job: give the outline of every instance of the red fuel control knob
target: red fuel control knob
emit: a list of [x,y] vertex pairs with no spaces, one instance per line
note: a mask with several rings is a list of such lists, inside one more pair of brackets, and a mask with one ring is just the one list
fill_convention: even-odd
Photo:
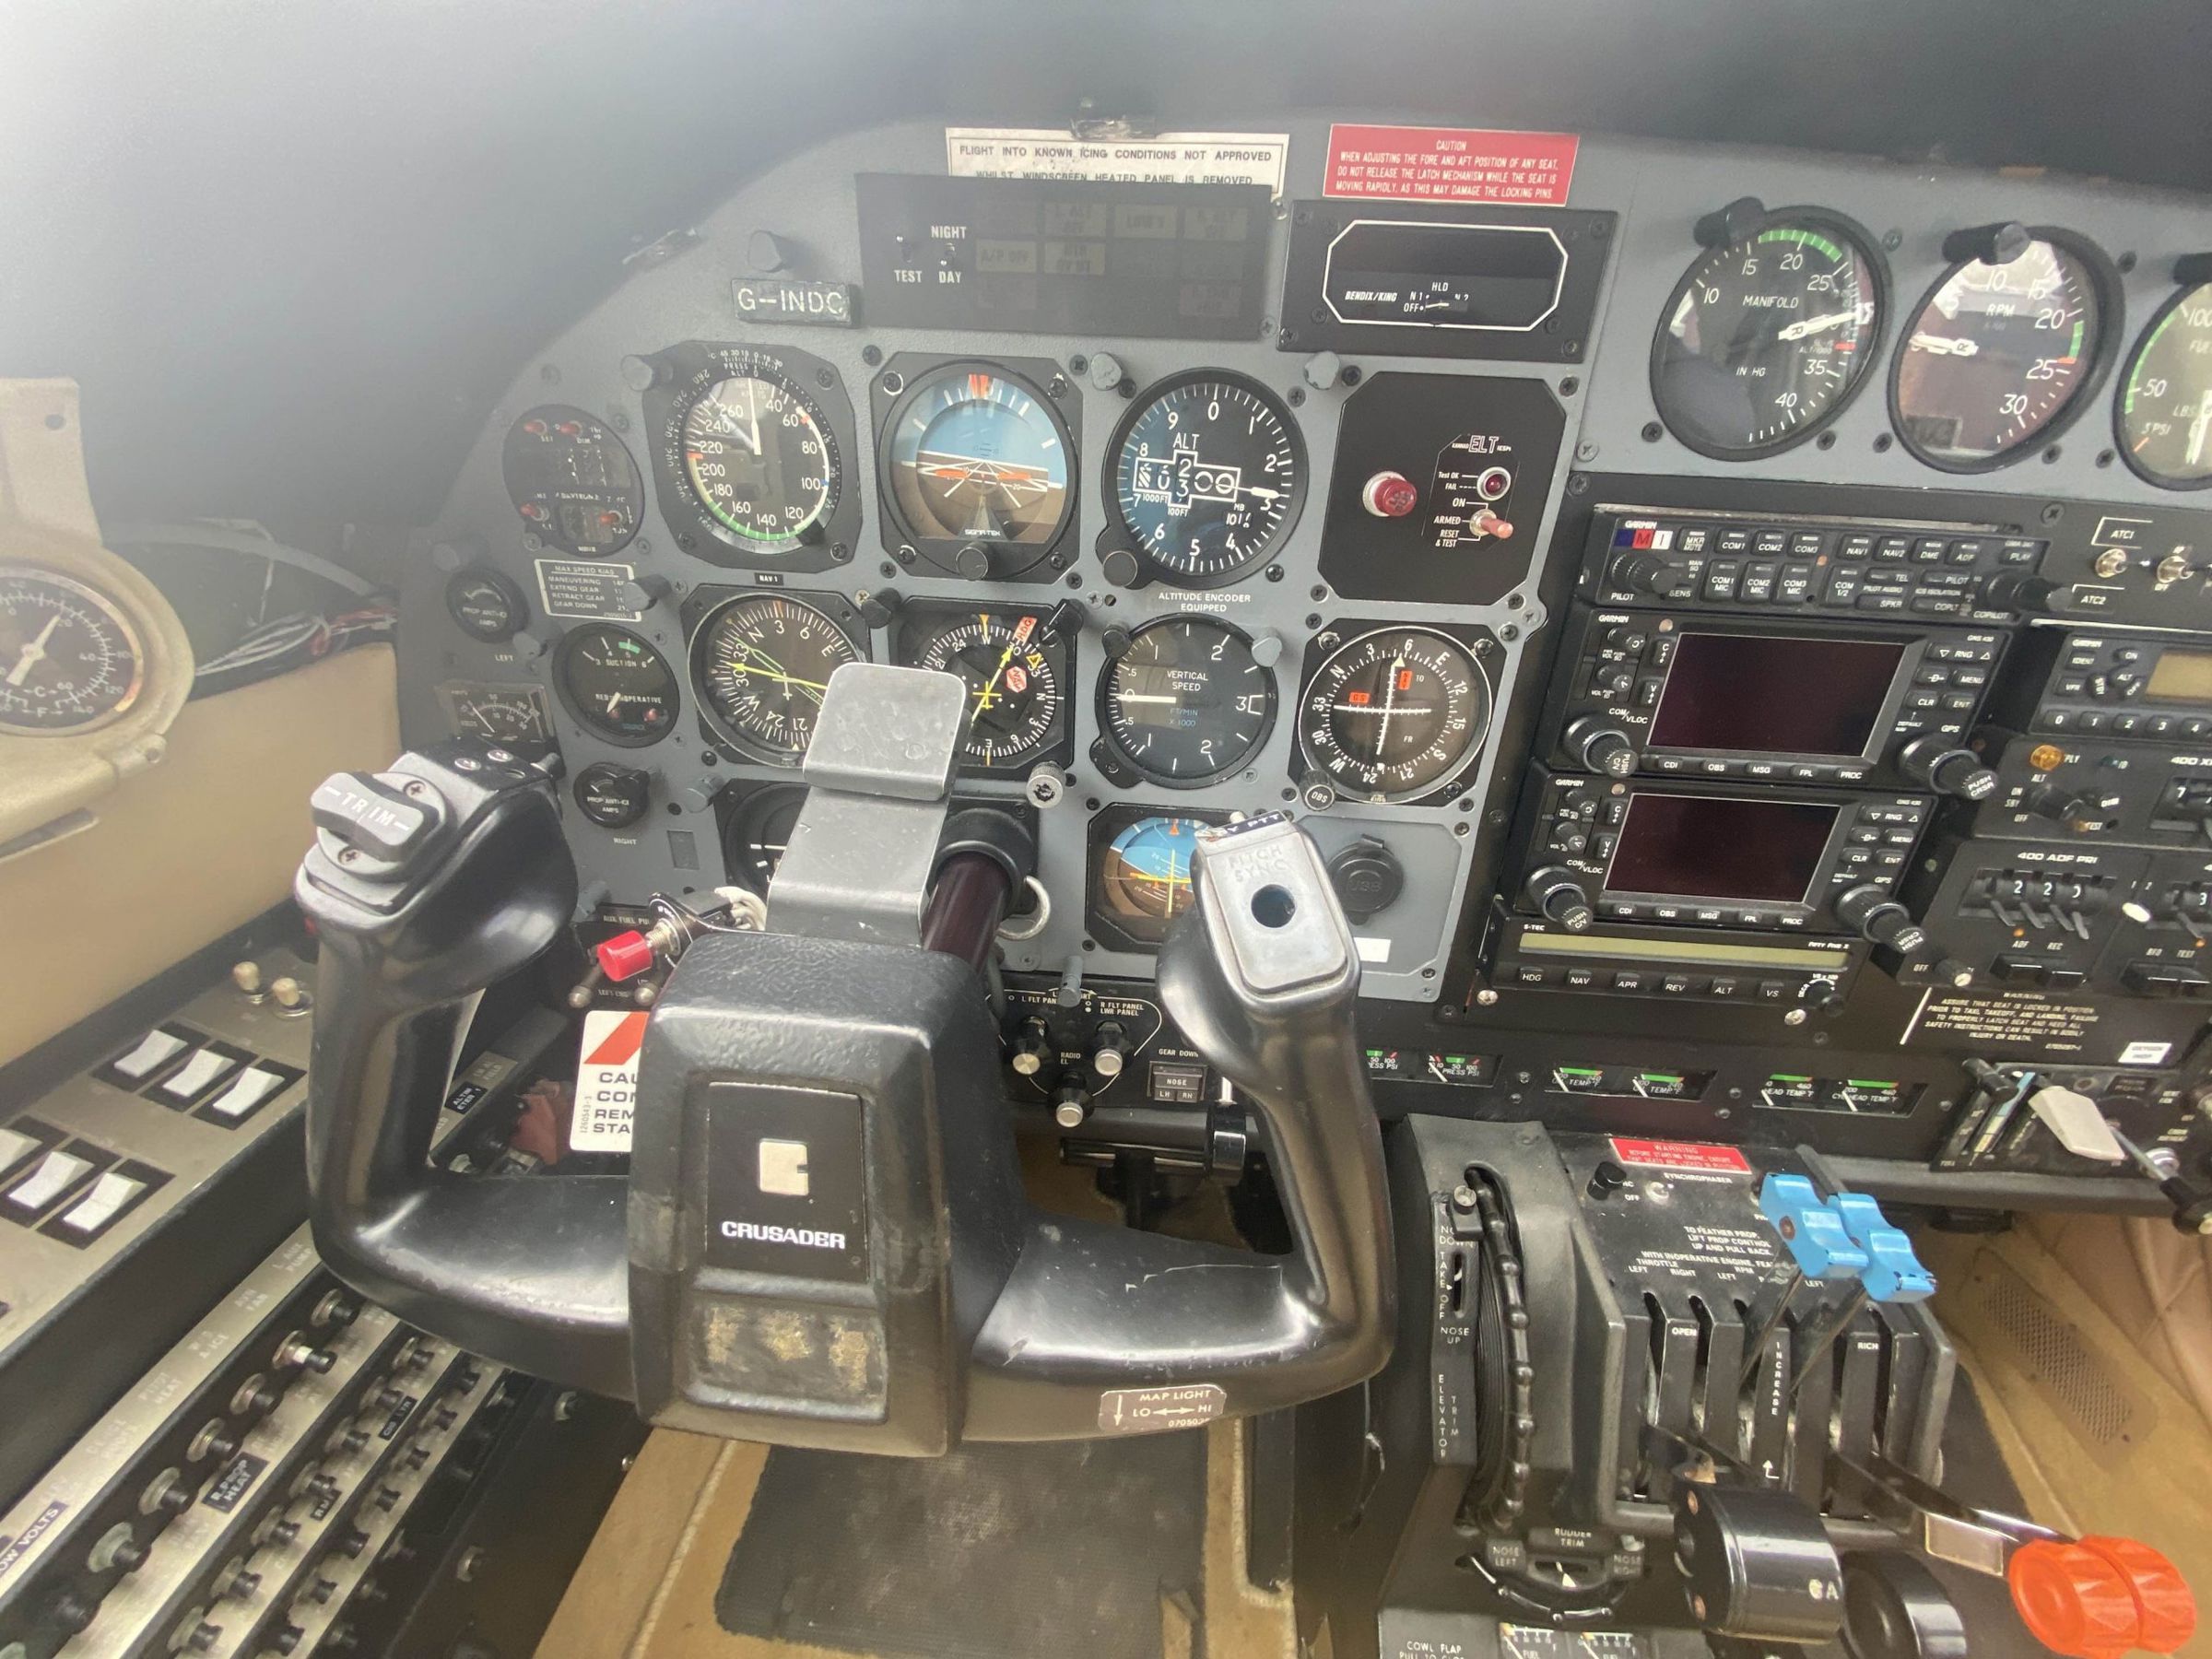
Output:
[[1366,483],[1362,491],[1362,502],[1369,513],[1381,518],[1400,518],[1411,514],[1419,504],[1420,491],[1411,480],[1398,471],[1386,470],[1373,475]]
[[2121,1659],[2138,1646],[2143,1621],[2129,1575],[2103,1555],[2081,1544],[2037,1540],[2019,1547],[2007,1564],[2006,1578],[2014,1606],[2028,1631],[2047,1648],[2070,1659]]
[[2134,1594],[2140,1618],[2137,1645],[2155,1653],[2172,1653],[2188,1642],[2196,1630],[2197,1614],[2193,1594],[2175,1565],[2158,1549],[2134,1539],[2090,1535],[2080,1540],[2080,1547],[2103,1558],[2122,1572]]
[[653,947],[641,933],[632,930],[616,935],[596,946],[594,954],[607,980],[619,984],[651,969],[655,959]]

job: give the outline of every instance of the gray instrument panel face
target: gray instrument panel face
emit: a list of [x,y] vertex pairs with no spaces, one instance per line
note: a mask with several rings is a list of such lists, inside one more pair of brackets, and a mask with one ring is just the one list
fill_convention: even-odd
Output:
[[[781,591],[858,600],[876,590],[1002,610],[1077,596],[1090,612],[1063,697],[1072,720],[1074,789],[1041,818],[1041,875],[1053,903],[1042,933],[1006,948],[1010,967],[1051,971],[1079,956],[1088,974],[1149,978],[1151,957],[1086,940],[1087,853],[1092,811],[1141,804],[1161,813],[1292,810],[1327,854],[1364,835],[1384,841],[1406,870],[1404,896],[1356,931],[1366,963],[1364,995],[1432,1001],[1468,899],[1487,799],[1502,759],[1495,743],[1524,653],[1549,643],[1537,588],[1572,470],[1924,488],[1959,485],[1891,440],[1888,376],[1901,326],[1947,268],[1940,244],[1950,230],[2006,218],[2069,229],[2124,263],[2124,315],[2107,321],[2112,362],[2046,461],[2037,454],[1971,479],[1971,488],[2033,499],[2192,505],[2112,460],[2113,383],[2144,325],[2171,295],[2173,258],[2212,245],[2212,211],[2190,198],[1817,157],[1584,140],[1567,206],[1618,216],[1582,367],[1358,353],[1359,370],[1527,380],[1545,385],[1566,413],[1566,436],[1549,478],[1520,480],[1515,500],[1545,505],[1515,522],[1526,577],[1488,606],[1347,600],[1321,583],[1321,537],[1348,387],[1314,391],[1300,379],[1306,353],[1277,346],[1291,204],[1321,197],[1329,119],[1277,116],[1205,124],[1290,134],[1288,181],[1269,249],[1267,328],[1257,341],[1215,342],[872,327],[864,291],[856,328],[745,320],[732,285],[755,275],[747,244],[761,229],[805,249],[806,277],[856,283],[861,272],[854,175],[944,172],[943,129],[912,125],[849,135],[793,159],[747,184],[698,227],[699,241],[637,272],[538,357],[508,391],[477,441],[429,538],[509,577],[539,614],[537,574],[523,530],[501,475],[502,445],[512,423],[541,404],[573,405],[614,427],[648,484],[637,540],[598,562],[667,580],[673,590],[635,624],[686,682],[676,730],[646,748],[617,747],[582,728],[550,689],[554,653],[482,644],[459,629],[445,612],[446,569],[418,559],[403,593],[402,720],[410,743],[450,729],[440,687],[456,681],[539,688],[571,778],[598,760],[654,771],[651,811],[630,830],[606,831],[562,801],[582,875],[618,902],[709,888],[725,879],[710,789],[729,782],[796,782],[795,770],[704,760],[679,605],[700,584],[750,588],[756,579],[679,550],[653,486],[649,424],[622,359],[691,340],[807,353],[833,367],[858,419],[854,453],[842,458],[847,499],[858,492],[861,524],[850,558],[785,581]],[[1211,368],[1245,375],[1288,404],[1309,462],[1305,508],[1272,562],[1219,589],[1111,588],[1097,559],[1112,512],[1100,494],[1111,438],[1129,402],[1074,373],[1065,406],[1080,407],[1073,583],[973,582],[888,562],[868,347],[888,360],[903,351],[1000,360],[1114,357],[1139,391],[1179,372]],[[1651,387],[1651,345],[1668,297],[1700,251],[1690,229],[1700,217],[1740,195],[1842,214],[1869,229],[1889,271],[1877,366],[1823,438],[1750,463],[1712,459],[1660,430]],[[1482,665],[1499,699],[1490,742],[1448,797],[1426,806],[1338,802],[1315,813],[1295,797],[1299,669],[1309,641],[1343,620],[1382,616],[1396,623],[1487,629],[1500,642]],[[1240,772],[1194,790],[1112,784],[1088,757],[1099,733],[1100,628],[1190,612],[1281,635],[1277,719]],[[1019,778],[963,779],[962,794],[1019,798]],[[866,654],[889,661],[896,622],[867,636]]]

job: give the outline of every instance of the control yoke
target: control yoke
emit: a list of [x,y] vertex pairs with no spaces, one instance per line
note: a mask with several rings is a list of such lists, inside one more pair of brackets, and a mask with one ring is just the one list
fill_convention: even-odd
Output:
[[634,1400],[649,1421],[701,1432],[848,1450],[933,1455],[967,1440],[1066,1439],[1171,1428],[1289,1406],[1363,1381],[1382,1364],[1394,1335],[1393,1275],[1380,1140],[1352,1022],[1359,961],[1316,849],[1277,814],[1205,833],[1193,853],[1194,904],[1170,933],[1158,964],[1162,1002],[1194,1044],[1258,1112],[1296,1242],[1271,1257],[1037,1211],[1024,1198],[985,991],[974,961],[1034,854],[1009,815],[946,812],[966,704],[960,681],[915,670],[851,664],[833,676],[806,770],[810,791],[769,900],[769,932],[708,932],[689,947],[655,1005],[644,1037],[629,1177],[466,1177],[429,1166],[429,1142],[477,996],[563,936],[578,896],[547,769],[459,742],[405,756],[385,771],[334,776],[313,796],[316,835],[295,889],[324,946],[308,1115],[312,1218],[317,1244],[335,1273],[410,1321],[508,1366]]

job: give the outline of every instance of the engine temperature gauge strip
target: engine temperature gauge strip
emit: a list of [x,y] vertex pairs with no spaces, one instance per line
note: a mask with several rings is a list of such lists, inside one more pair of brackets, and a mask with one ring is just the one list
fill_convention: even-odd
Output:
[[493,744],[520,748],[543,748],[553,745],[552,723],[546,692],[540,686],[525,683],[493,683],[450,680],[437,686],[436,694],[450,732],[456,736],[476,737]]

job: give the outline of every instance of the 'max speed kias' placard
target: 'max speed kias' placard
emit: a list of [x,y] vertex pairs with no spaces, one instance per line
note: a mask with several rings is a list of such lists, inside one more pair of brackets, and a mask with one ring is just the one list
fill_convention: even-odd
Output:
[[1119,335],[1192,339],[1255,339],[1267,309],[1266,263],[1273,212],[1269,192],[1262,186],[860,174],[856,181],[863,270],[870,320],[876,325]]

